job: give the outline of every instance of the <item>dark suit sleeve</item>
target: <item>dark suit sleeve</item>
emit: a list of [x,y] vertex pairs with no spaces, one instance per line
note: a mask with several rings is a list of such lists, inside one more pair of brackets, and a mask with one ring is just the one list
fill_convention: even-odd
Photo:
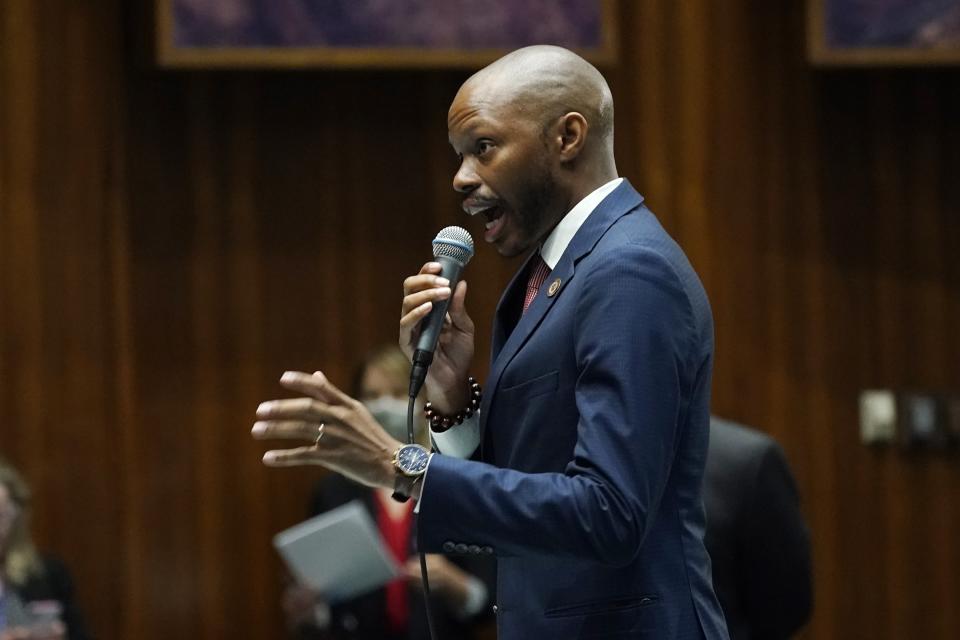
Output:
[[789,637],[805,624],[810,615],[812,606],[811,564],[808,531],[800,510],[798,492],[783,452],[777,444],[771,444],[766,450],[758,472],[752,503],[749,507],[742,550],[744,566],[744,604],[757,639],[783,639]]
[[580,416],[573,458],[563,473],[526,473],[434,454],[424,486],[420,509],[422,542],[428,551],[438,551],[445,540],[467,540],[492,546],[500,556],[537,553],[558,556],[574,556],[615,565],[626,564],[634,558],[658,508],[677,448],[680,417],[697,369],[707,356],[694,347],[692,310],[681,284],[665,259],[651,251],[631,244],[605,256],[590,272],[586,268],[574,319],[577,368],[575,399]]

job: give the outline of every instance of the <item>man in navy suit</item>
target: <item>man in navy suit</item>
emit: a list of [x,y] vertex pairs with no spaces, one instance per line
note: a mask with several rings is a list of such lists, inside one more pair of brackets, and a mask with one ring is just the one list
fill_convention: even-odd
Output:
[[[613,100],[603,76],[581,57],[558,47],[538,46],[514,51],[474,75],[462,86],[448,112],[449,139],[460,160],[453,187],[464,196],[463,210],[484,222],[485,240],[504,256],[530,255],[501,298],[494,323],[492,365],[478,413],[470,411],[477,398],[467,378],[473,362],[474,326],[465,310],[466,282],[451,290],[433,262],[405,281],[400,345],[411,354],[419,324],[437,300],[450,298],[449,318],[426,383],[436,447],[424,475],[406,489],[417,501],[420,550],[496,555],[498,563],[497,619],[500,639],[589,638],[727,639],[727,630],[712,587],[700,491],[707,449],[714,328],[707,297],[689,262],[628,182],[618,177],[613,152]],[[281,382],[308,397],[264,403],[258,410],[257,437],[319,437],[313,447],[266,453],[265,462],[275,465],[319,463],[371,485],[391,486],[400,480],[388,457],[399,446],[353,401],[322,376],[288,372]]]

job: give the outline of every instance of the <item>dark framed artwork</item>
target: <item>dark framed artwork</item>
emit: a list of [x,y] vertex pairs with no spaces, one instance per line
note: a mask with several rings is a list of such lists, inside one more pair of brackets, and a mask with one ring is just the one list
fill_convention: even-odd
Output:
[[597,64],[610,64],[616,59],[615,0],[156,0],[156,48],[159,65],[169,67],[473,67],[488,63],[508,51],[529,44],[556,44],[575,50]]
[[825,65],[940,65],[960,63],[960,0],[808,0],[808,52],[812,62]]

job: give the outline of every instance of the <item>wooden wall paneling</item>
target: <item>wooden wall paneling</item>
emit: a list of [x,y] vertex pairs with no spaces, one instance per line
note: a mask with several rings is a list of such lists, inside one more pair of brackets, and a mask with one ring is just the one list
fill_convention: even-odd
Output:
[[[879,371],[871,362],[871,346],[877,340],[872,287],[870,239],[876,236],[876,223],[867,212],[873,205],[869,181],[870,139],[867,128],[857,124],[867,117],[868,100],[861,79],[823,73],[817,78],[820,138],[822,148],[834,159],[832,168],[822,164],[820,202],[828,244],[827,259],[833,261],[844,284],[838,300],[834,303],[831,323],[848,348],[829,372],[832,386],[839,385],[841,410],[834,424],[850,426],[840,429],[834,426],[835,438],[844,440],[837,448],[840,489],[847,495],[860,495],[860,500],[841,499],[842,511],[833,518],[825,518],[821,528],[831,535],[823,545],[832,556],[832,566],[818,561],[829,573],[821,578],[828,597],[821,598],[831,610],[830,616],[818,616],[816,629],[834,629],[852,611],[865,634],[882,635],[888,627],[885,589],[875,586],[888,584],[890,567],[877,559],[887,541],[886,527],[865,527],[863,523],[879,523],[889,518],[888,506],[874,498],[890,486],[877,460],[856,441],[855,400],[859,385],[874,387],[879,385],[868,380]],[[858,588],[841,588],[845,584],[858,584]],[[851,367],[862,373],[851,377]]]
[[190,169],[193,213],[196,220],[196,251],[192,261],[192,332],[193,388],[196,393],[194,416],[187,428],[193,433],[182,444],[196,452],[195,488],[192,494],[197,525],[197,538],[194,542],[196,566],[191,568],[197,578],[194,606],[201,612],[194,634],[202,638],[223,637],[231,621],[205,613],[222,607],[222,600],[241,600],[234,591],[237,583],[224,580],[238,549],[223,537],[228,525],[224,512],[229,501],[223,476],[228,473],[232,476],[238,461],[229,461],[226,451],[231,443],[218,426],[227,423],[227,368],[224,361],[228,336],[225,313],[227,284],[224,274],[225,248],[231,221],[224,215],[222,182],[221,178],[226,148],[218,143],[221,137],[215,122],[225,115],[219,109],[224,103],[213,98],[208,77],[190,77],[187,84],[189,149],[185,160]]
[[[42,203],[38,211],[42,220],[41,277],[45,294],[44,324],[51,339],[45,359],[44,399],[52,420],[43,427],[50,439],[37,458],[50,481],[42,486],[42,503],[52,511],[44,544],[69,559],[79,558],[100,545],[112,550],[123,550],[118,487],[121,483],[122,454],[114,445],[113,412],[106,400],[114,393],[111,369],[112,325],[109,321],[112,293],[109,277],[109,192],[104,186],[110,183],[113,98],[117,85],[117,7],[105,2],[95,11],[73,4],[59,12],[45,3],[38,8],[40,43],[40,127],[36,143],[41,159],[37,186]],[[75,568],[82,603],[110,629],[111,619],[102,613],[111,611],[123,592],[122,554],[113,554],[113,562],[87,563]],[[104,36],[104,24],[115,27]]]
[[[492,308],[519,261],[504,261],[479,240],[482,226],[464,216],[450,184],[455,165],[446,137],[446,108],[467,73],[459,71],[168,72],[138,60],[131,8],[121,3],[32,3],[16,0],[0,5],[0,409],[0,446],[29,476],[37,493],[36,536],[71,565],[92,627],[104,638],[267,636],[279,634],[282,568],[269,543],[274,532],[301,519],[319,470],[270,470],[260,466],[263,445],[247,436],[257,402],[284,394],[276,381],[284,369],[322,370],[345,388],[362,353],[394,336],[401,279],[429,258],[429,240],[443,225],[462,224],[478,238],[478,251],[467,272],[470,311],[478,326],[477,373],[485,376]],[[716,319],[715,411],[771,432],[782,442],[796,473],[813,535],[816,589],[815,615],[803,638],[955,638],[960,632],[953,606],[960,592],[956,538],[960,484],[956,455],[865,448],[857,440],[857,393],[870,387],[958,390],[960,301],[960,227],[954,183],[960,167],[957,70],[813,70],[804,62],[803,4],[646,1],[619,4],[623,62],[607,71],[616,97],[619,166],[690,255],[708,288]]]
[[677,237],[683,240],[685,253],[698,270],[705,287],[710,288],[714,271],[712,257],[712,221],[708,201],[708,165],[710,149],[708,145],[712,86],[708,52],[712,38],[709,30],[703,28],[713,10],[709,4],[677,3],[675,16],[677,40],[685,45],[675,50],[672,55],[677,66],[676,74],[683,76],[680,91],[671,96],[672,109],[678,114],[675,126],[678,159],[675,165],[677,186],[676,198],[672,204],[680,219],[674,230]]
[[[909,372],[911,344],[903,339],[905,314],[899,310],[907,308],[909,291],[903,281],[908,254],[902,248],[902,240],[909,233],[910,217],[897,214],[907,210],[909,198],[904,186],[899,156],[902,143],[898,138],[897,132],[903,120],[898,103],[899,88],[894,77],[878,78],[869,94],[861,88],[862,100],[859,111],[868,113],[873,123],[875,148],[866,139],[861,143],[866,152],[874,156],[875,182],[872,193],[885,196],[869,203],[876,212],[877,229],[883,233],[877,240],[876,266],[883,270],[877,318],[871,319],[878,324],[883,345],[888,345],[877,373],[889,384],[900,388],[911,385]],[[888,468],[889,490],[883,512],[889,524],[887,544],[887,578],[884,604],[899,598],[905,584],[911,584],[908,563],[903,562],[902,550],[912,545],[909,533],[913,497],[903,489],[906,482],[912,485],[910,469],[904,465],[904,460],[895,460],[896,464]],[[911,603],[887,609],[887,624],[893,635],[909,632]],[[865,229],[870,229],[870,216],[864,216]],[[856,112],[844,115],[856,117]]]
[[[4,332],[4,394],[5,436],[2,440],[6,454],[13,459],[24,459],[28,453],[43,448],[44,430],[36,428],[28,432],[13,431],[13,424],[40,424],[44,415],[41,396],[43,339],[41,332],[42,293],[39,281],[39,233],[37,217],[36,175],[38,160],[33,138],[38,128],[37,46],[34,27],[35,13],[25,4],[15,4],[6,8],[3,21],[4,59],[4,116],[3,211],[4,232],[0,237],[4,262],[2,272],[5,293],[3,306]],[[42,522],[42,511],[34,515]]]
[[670,77],[670,38],[666,33],[671,3],[657,1],[641,3],[631,9],[633,21],[622,28],[632,32],[632,37],[624,40],[624,65],[631,69],[630,81],[623,87],[635,97],[637,114],[617,113],[616,130],[621,137],[627,135],[638,150],[637,159],[640,166],[617,168],[625,175],[631,175],[631,171],[636,171],[640,182],[637,186],[646,197],[651,208],[669,231],[672,227],[669,209],[673,185],[668,142],[671,122],[663,122],[664,113],[669,113],[672,106],[668,101],[667,88]]
[[[752,304],[733,304],[734,309],[746,307],[750,317],[749,331],[756,337],[748,343],[741,341],[730,346],[736,351],[745,350],[745,356],[734,370],[741,375],[734,390],[747,383],[752,367],[743,363],[767,360],[770,364],[765,383],[755,397],[738,396],[744,401],[737,410],[751,406],[757,413],[756,423],[779,439],[790,453],[796,454],[787,435],[788,409],[796,384],[790,372],[791,351],[787,331],[793,319],[786,304],[793,291],[787,286],[790,247],[793,239],[788,233],[784,204],[795,198],[799,190],[787,168],[788,158],[798,137],[794,132],[810,102],[809,94],[792,81],[800,70],[790,63],[789,52],[795,44],[788,39],[787,21],[772,5],[764,5],[765,27],[748,29],[763,45],[765,64],[763,73],[752,74],[751,93],[739,94],[735,88],[723,91],[742,105],[745,116],[742,126],[751,133],[740,133],[754,140],[748,176],[735,190],[745,192],[741,206],[754,211],[746,226],[742,222],[733,238],[748,237],[750,251],[741,253],[735,240],[729,247],[742,269],[738,282],[756,280],[756,289],[739,299],[752,299]],[[758,52],[741,49],[740,65],[748,63]],[[727,49],[735,35],[729,34],[718,46]],[[742,12],[733,20],[749,24]],[[737,141],[735,134],[728,136],[728,144],[736,145]]]
[[[230,88],[230,98],[237,106],[235,134],[227,149],[229,175],[247,178],[233,180],[233,186],[226,198],[228,219],[233,221],[235,242],[229,258],[231,271],[229,316],[228,323],[235,338],[232,357],[228,357],[228,376],[234,382],[235,398],[256,398],[264,372],[263,316],[270,311],[263,306],[262,255],[256,232],[256,201],[253,177],[260,143],[254,119],[258,107],[245,82],[234,81]],[[258,464],[263,451],[260,444],[237,433],[238,457],[246,463],[244,491],[236,493],[230,510],[237,524],[227,535],[243,532],[244,548],[270,548],[270,540],[276,531],[271,525],[268,471]],[[268,553],[249,556],[237,581],[239,587],[249,581],[247,610],[255,613],[259,602],[275,602],[277,595],[277,560]],[[232,412],[228,425],[249,423],[254,408],[227,400]],[[275,617],[259,615],[250,622],[258,635],[265,636],[275,633]],[[229,488],[233,483],[226,477],[225,483]]]
[[[756,353],[766,353],[768,358],[776,358],[776,346],[768,343],[763,292],[757,288],[763,282],[756,277],[760,273],[751,259],[751,248],[757,245],[758,217],[761,213],[757,204],[757,189],[745,183],[756,175],[758,123],[755,76],[736,72],[749,62],[751,53],[745,46],[749,42],[742,7],[731,6],[722,11],[711,11],[710,21],[714,26],[708,56],[711,61],[712,90],[708,102],[701,108],[710,114],[710,130],[700,143],[709,149],[709,171],[706,177],[711,218],[715,220],[712,239],[715,271],[725,277],[712,277],[708,287],[714,314],[716,345],[714,376],[714,403],[722,402],[724,389],[741,389],[750,382],[750,374],[744,367],[727,365],[748,360]],[[727,326],[745,326],[750,328],[751,340],[746,343],[730,343]],[[738,292],[743,298],[757,301],[751,305],[729,304]],[[717,405],[720,415],[736,415],[735,407],[724,407],[722,403]],[[735,393],[738,402],[754,402],[751,398]],[[686,230],[695,236],[700,230],[692,226]]]
[[[916,212],[910,251],[917,257],[916,304],[911,306],[916,312],[909,331],[916,336],[919,369],[917,379],[927,389],[949,389],[951,382],[950,373],[958,359],[956,351],[949,351],[951,328],[945,311],[947,299],[959,291],[946,279],[949,257],[944,251],[943,235],[960,235],[960,227],[955,214],[951,219],[944,215],[952,208],[954,214],[959,213],[955,203],[945,211],[940,208],[942,183],[948,179],[942,170],[930,170],[940,166],[942,137],[945,117],[950,117],[944,107],[948,100],[947,85],[924,81],[924,74],[918,74],[914,90],[909,93],[911,116],[915,121],[911,155],[915,160],[907,169],[907,179],[914,194],[909,208]],[[938,616],[937,612],[952,609],[944,598],[957,585],[956,570],[960,565],[960,558],[953,544],[960,521],[960,509],[945,506],[942,496],[930,491],[917,501],[924,517],[919,521],[929,534],[931,548],[938,549],[938,555],[930,555],[919,579],[928,579],[934,596],[925,606],[922,613],[930,622],[929,635],[936,637],[955,629],[956,613]],[[923,484],[931,487],[948,486],[952,469],[955,478],[956,466],[936,455],[925,466]]]
[[[3,424],[2,451],[20,465],[35,487],[35,526],[40,543],[72,559],[103,543],[106,549],[118,549],[119,510],[114,496],[118,455],[111,447],[110,410],[101,399],[110,394],[110,288],[104,256],[108,229],[104,215],[108,195],[101,188],[111,182],[111,166],[106,151],[113,141],[108,110],[111,104],[110,38],[97,38],[104,13],[76,8],[52,16],[49,6],[15,2],[5,4],[2,12],[3,36],[3,180],[0,240],[4,247],[2,382]],[[89,593],[102,593],[106,607],[121,589],[117,573],[107,570],[104,563],[77,567],[76,578],[90,589],[80,599],[94,609]],[[104,472],[90,473],[100,464]],[[112,13],[108,3],[99,8]]]
[[123,533],[117,554],[118,562],[110,569],[123,580],[122,598],[113,615],[90,615],[89,625],[104,637],[148,638],[145,614],[148,606],[146,588],[148,580],[146,566],[149,550],[144,539],[144,512],[148,508],[144,483],[139,464],[149,447],[149,439],[136,427],[139,413],[136,391],[138,366],[135,347],[133,291],[129,220],[127,216],[127,138],[126,85],[115,88],[107,118],[116,125],[111,133],[108,160],[111,170],[106,186],[108,200],[104,206],[109,220],[109,281],[113,294],[110,312],[112,321],[113,349],[108,362],[114,379],[112,397],[106,399],[112,412],[114,437],[120,461],[117,496],[122,512],[120,523]]
[[129,241],[131,268],[134,347],[138,364],[135,392],[138,415],[133,427],[143,434],[144,446],[138,472],[149,507],[142,513],[146,554],[143,622],[149,634],[163,633],[173,636],[198,636],[202,633],[198,578],[194,570],[199,564],[196,489],[201,471],[196,443],[197,411],[207,387],[197,388],[196,349],[192,262],[203,245],[199,230],[203,228],[194,207],[195,195],[189,179],[194,173],[188,127],[190,97],[178,78],[126,70],[127,146]]

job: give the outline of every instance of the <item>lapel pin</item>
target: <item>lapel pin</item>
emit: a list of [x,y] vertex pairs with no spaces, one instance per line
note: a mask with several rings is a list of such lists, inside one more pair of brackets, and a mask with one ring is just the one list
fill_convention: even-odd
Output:
[[559,290],[561,286],[561,279],[558,278],[552,282],[547,292],[548,297],[553,297]]

